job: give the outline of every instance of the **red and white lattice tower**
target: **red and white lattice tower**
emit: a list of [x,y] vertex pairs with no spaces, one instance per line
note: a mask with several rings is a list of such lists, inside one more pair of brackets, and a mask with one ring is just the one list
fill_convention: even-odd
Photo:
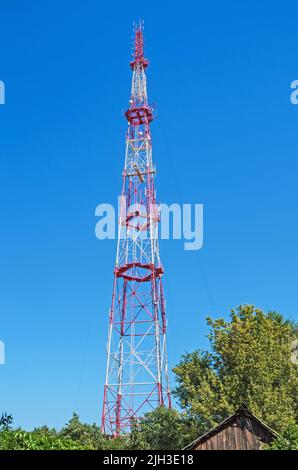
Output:
[[107,350],[107,362],[102,415],[102,431],[110,435],[117,436],[130,430],[131,421],[159,406],[171,406],[166,345],[166,332],[167,326],[164,295],[162,284],[163,268],[159,258],[158,234],[159,213],[156,204],[156,195],[154,182],[156,171],[152,161],[152,147],[150,124],[153,119],[153,111],[147,100],[146,77],[145,72],[148,62],[144,57],[143,42],[143,28],[141,23],[135,28],[134,55],[130,65],[133,72],[130,106],[126,113],[128,124],[126,139],[126,150],[119,221],[117,253],[115,266],[113,291],[109,319]]

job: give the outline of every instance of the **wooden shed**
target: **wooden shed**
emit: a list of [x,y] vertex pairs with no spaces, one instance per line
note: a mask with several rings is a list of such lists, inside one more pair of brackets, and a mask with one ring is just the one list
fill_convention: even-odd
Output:
[[251,413],[245,405],[243,405],[232,415],[227,418],[212,429],[185,447],[185,450],[260,450],[262,445],[270,443],[273,439],[277,437],[277,434],[259,419]]

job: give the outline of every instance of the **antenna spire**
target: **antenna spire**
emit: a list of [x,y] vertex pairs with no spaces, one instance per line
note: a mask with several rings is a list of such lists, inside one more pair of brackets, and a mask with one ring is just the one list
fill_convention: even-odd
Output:
[[130,62],[130,65],[133,70],[137,65],[142,66],[143,66],[143,69],[147,67],[149,63],[147,59],[144,57],[144,40],[143,35],[144,25],[144,21],[140,20],[138,24],[134,24],[134,50],[133,54],[134,60]]

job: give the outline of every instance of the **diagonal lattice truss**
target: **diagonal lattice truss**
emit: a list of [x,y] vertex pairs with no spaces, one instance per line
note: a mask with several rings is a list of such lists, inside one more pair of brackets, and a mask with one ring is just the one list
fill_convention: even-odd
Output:
[[130,107],[126,113],[128,124],[125,160],[118,227],[118,240],[112,299],[109,317],[107,352],[107,361],[102,418],[102,429],[105,433],[116,436],[129,430],[132,420],[161,405],[170,406],[170,394],[166,346],[166,314],[162,282],[163,268],[160,261],[158,243],[158,233],[159,215],[156,199],[154,182],[156,171],[152,161],[152,147],[150,131],[150,123],[153,119],[152,110],[147,101],[146,79],[145,70],[148,64],[143,54],[142,27],[137,27],[135,34],[135,56],[130,65],[133,71]]

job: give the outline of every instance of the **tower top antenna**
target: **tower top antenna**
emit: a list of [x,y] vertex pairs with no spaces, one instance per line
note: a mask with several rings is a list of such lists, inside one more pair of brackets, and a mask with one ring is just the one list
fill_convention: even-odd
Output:
[[133,27],[134,33],[134,44],[133,59],[130,63],[131,68],[133,69],[138,66],[142,66],[143,68],[147,67],[149,63],[148,61],[144,56],[144,39],[143,35],[144,25],[144,21],[140,19],[138,24],[134,23]]

